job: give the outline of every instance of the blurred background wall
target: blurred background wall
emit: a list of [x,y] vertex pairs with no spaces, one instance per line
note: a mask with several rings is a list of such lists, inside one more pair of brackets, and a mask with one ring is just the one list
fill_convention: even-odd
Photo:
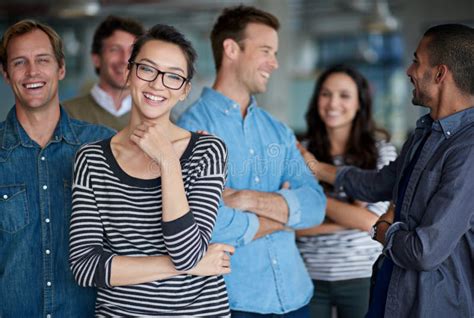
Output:
[[[33,18],[49,24],[61,35],[65,43],[67,74],[60,86],[60,99],[67,99],[86,92],[96,80],[90,58],[90,45],[95,28],[101,20],[110,14],[132,17],[141,21],[148,27],[158,23],[173,24],[191,39],[199,54],[198,73],[193,82],[193,90],[186,102],[177,106],[172,116],[177,117],[193,101],[198,97],[203,86],[212,84],[214,77],[214,68],[209,40],[210,29],[223,7],[240,4],[252,5],[271,12],[279,18],[281,23],[279,56],[280,68],[272,77],[267,94],[258,96],[260,105],[285,122],[299,134],[305,131],[304,115],[318,75],[324,68],[334,63],[345,62],[356,67],[369,78],[374,94],[374,113],[378,124],[391,132],[394,143],[400,145],[413,127],[418,116],[427,110],[411,105],[411,85],[405,74],[405,69],[410,63],[419,38],[429,26],[442,23],[463,23],[474,26],[474,0],[244,0],[238,1],[194,0],[0,0],[0,29],[2,33],[10,25],[23,18]],[[0,121],[15,103],[10,88],[2,81],[0,85]]]

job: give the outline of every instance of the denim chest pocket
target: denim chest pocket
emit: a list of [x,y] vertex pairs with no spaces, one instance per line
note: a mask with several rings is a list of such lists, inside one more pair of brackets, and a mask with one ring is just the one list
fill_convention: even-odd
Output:
[[0,185],[0,230],[9,233],[14,233],[28,225],[29,221],[29,217],[27,203],[26,185]]

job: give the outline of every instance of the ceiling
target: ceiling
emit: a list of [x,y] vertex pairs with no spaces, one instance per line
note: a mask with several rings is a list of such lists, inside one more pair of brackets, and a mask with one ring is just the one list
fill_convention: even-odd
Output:
[[372,15],[376,3],[382,3],[393,9],[399,8],[404,0],[235,0],[112,0],[1,0],[0,7],[0,21],[7,25],[11,24],[22,18],[35,18],[52,22],[72,22],[94,20],[98,20],[110,14],[123,15],[140,19],[146,24],[147,20],[151,24],[155,22],[183,25],[204,29],[208,29],[220,11],[225,7],[240,4],[252,5],[267,9],[278,16],[285,15],[286,22],[292,29],[307,30],[312,33],[328,33],[354,29],[354,25],[359,25],[362,19]]
[[[295,10],[297,14],[301,16],[316,17],[343,11],[354,12],[358,12],[369,11],[375,2],[380,0],[259,0],[184,0],[63,0],[59,1],[55,0],[2,0],[0,4],[0,17],[38,15],[54,17],[60,17],[61,9],[75,9],[78,16],[82,15],[84,16],[98,14],[100,15],[118,11],[129,14],[172,14],[177,12],[181,13],[185,10],[196,12],[215,11],[219,11],[223,8],[232,5],[236,5],[241,3],[245,4],[258,6],[262,4],[267,7],[272,4],[281,3],[287,4],[290,10]],[[392,6],[397,5],[401,0],[391,0],[387,2]],[[100,9],[96,12],[88,12],[88,7]]]

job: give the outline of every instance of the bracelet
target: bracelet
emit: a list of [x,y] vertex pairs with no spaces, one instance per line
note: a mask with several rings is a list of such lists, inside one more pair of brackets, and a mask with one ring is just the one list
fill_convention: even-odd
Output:
[[380,224],[384,223],[388,225],[389,226],[390,226],[393,224],[385,220],[378,220],[373,226],[375,227],[379,225]]

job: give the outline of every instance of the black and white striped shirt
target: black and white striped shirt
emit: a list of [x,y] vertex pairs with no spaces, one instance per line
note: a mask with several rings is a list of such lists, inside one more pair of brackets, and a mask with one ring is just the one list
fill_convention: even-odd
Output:
[[[298,247],[310,275],[313,280],[334,281],[371,277],[373,264],[382,251],[382,246],[377,242],[371,239],[367,232],[355,229],[349,229],[331,233],[312,236],[300,237],[297,240]],[[380,169],[391,161],[395,160],[397,156],[395,146],[382,141],[376,143],[378,151],[377,169]],[[370,211],[380,216],[387,211],[389,202],[376,202],[366,206]],[[344,192],[338,192],[331,195],[342,201],[349,200]],[[340,166],[344,164],[342,156],[339,158],[334,158],[333,162],[336,166]]]
[[96,316],[229,316],[227,292],[222,276],[201,277],[184,274],[167,279],[134,285],[113,287],[109,284],[112,259],[115,255],[134,256],[152,256],[169,255],[177,270],[188,270],[195,266],[206,252],[215,221],[219,202],[225,184],[227,152],[224,142],[213,136],[202,136],[193,133],[188,146],[180,159],[184,185],[190,208],[187,214],[171,222],[162,222],[161,178],[146,180],[135,178],[125,173],[116,161],[111,150],[110,139],[84,146],[76,155],[73,190],[73,204],[70,231],[70,264],[76,280],[81,286],[97,287]]

